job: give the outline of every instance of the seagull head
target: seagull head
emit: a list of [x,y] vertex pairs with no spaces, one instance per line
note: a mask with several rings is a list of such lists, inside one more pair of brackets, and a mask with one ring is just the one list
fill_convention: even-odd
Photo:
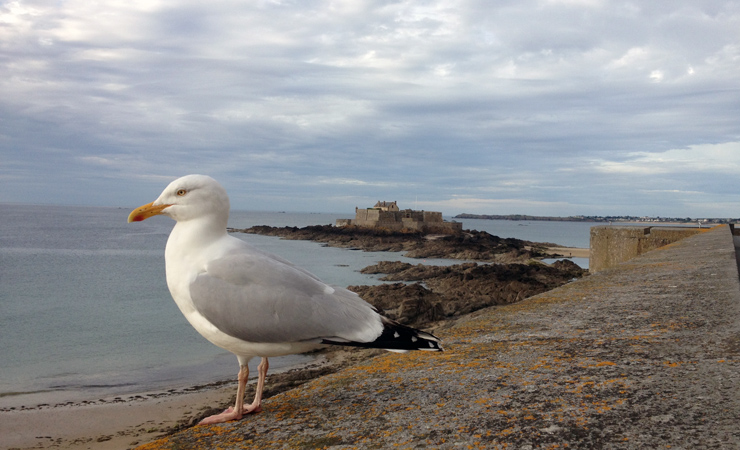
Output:
[[227,221],[230,207],[228,195],[223,187],[215,180],[209,176],[193,174],[179,178],[168,185],[156,200],[133,210],[128,218],[128,222],[142,221],[155,215],[165,215],[179,222],[191,220],[210,216]]

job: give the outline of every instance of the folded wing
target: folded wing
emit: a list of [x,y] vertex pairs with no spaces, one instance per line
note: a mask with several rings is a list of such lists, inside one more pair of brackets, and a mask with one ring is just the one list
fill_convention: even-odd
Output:
[[380,336],[384,328],[380,317],[374,309],[356,294],[343,288],[329,286],[307,272],[268,254],[250,249],[230,253],[223,257],[209,262],[204,271],[197,276],[190,286],[191,298],[196,309],[210,322],[225,333],[248,342],[263,343],[298,342],[314,340],[371,342]]

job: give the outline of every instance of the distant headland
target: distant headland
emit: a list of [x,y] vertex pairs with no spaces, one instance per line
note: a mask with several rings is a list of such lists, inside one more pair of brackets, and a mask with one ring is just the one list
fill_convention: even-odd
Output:
[[603,222],[642,223],[679,223],[694,224],[698,223],[707,224],[723,224],[740,222],[740,219],[726,218],[679,218],[636,216],[569,216],[565,217],[553,216],[538,216],[517,214],[507,215],[487,215],[463,213],[453,217],[456,219],[473,219],[496,220],[525,221],[555,221],[578,222]]

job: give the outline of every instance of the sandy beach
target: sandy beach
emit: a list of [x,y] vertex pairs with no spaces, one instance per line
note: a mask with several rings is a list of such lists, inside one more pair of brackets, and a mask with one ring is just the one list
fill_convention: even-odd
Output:
[[560,247],[548,247],[547,249],[548,253],[561,255],[564,257],[589,258],[590,248],[582,248]]
[[184,390],[175,392],[148,394],[106,399],[88,403],[75,403],[71,405],[49,406],[0,411],[0,448],[11,449],[93,449],[110,450],[127,449],[155,438],[182,423],[188,423],[204,409],[225,402],[233,392],[233,386],[229,384],[216,388],[212,388],[189,392]]
[[[178,389],[171,389],[164,392],[150,392],[103,398],[99,400],[29,407],[7,408],[0,410],[0,448],[11,450],[46,449],[84,450],[122,450],[132,448],[162,436],[171,431],[198,421],[205,415],[214,413],[213,408],[226,408],[233,400],[236,388],[236,380],[226,380],[217,383]],[[339,352],[335,352],[329,359],[323,354],[310,363],[276,370],[268,375],[268,397],[317,376],[332,372],[358,358],[366,356],[368,352],[358,352],[350,358]],[[253,395],[254,379],[250,380],[246,397]]]

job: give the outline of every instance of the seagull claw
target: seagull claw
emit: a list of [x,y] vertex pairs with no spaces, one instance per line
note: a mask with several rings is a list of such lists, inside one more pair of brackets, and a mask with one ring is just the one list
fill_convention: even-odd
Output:
[[234,407],[230,407],[218,414],[207,417],[200,421],[198,425],[205,425],[229,422],[230,421],[242,419],[245,414],[256,414],[262,412],[262,408],[261,405],[251,405],[243,409],[241,413],[235,413]]
[[243,416],[241,412],[235,411],[233,407],[229,407],[229,408],[223,411],[222,413],[206,417],[198,423],[201,425],[206,425],[219,423],[223,423],[235,420],[240,420]]
[[255,405],[251,405],[245,408],[244,407],[243,413],[246,414],[254,414],[262,412],[262,408],[261,405],[253,406]]

